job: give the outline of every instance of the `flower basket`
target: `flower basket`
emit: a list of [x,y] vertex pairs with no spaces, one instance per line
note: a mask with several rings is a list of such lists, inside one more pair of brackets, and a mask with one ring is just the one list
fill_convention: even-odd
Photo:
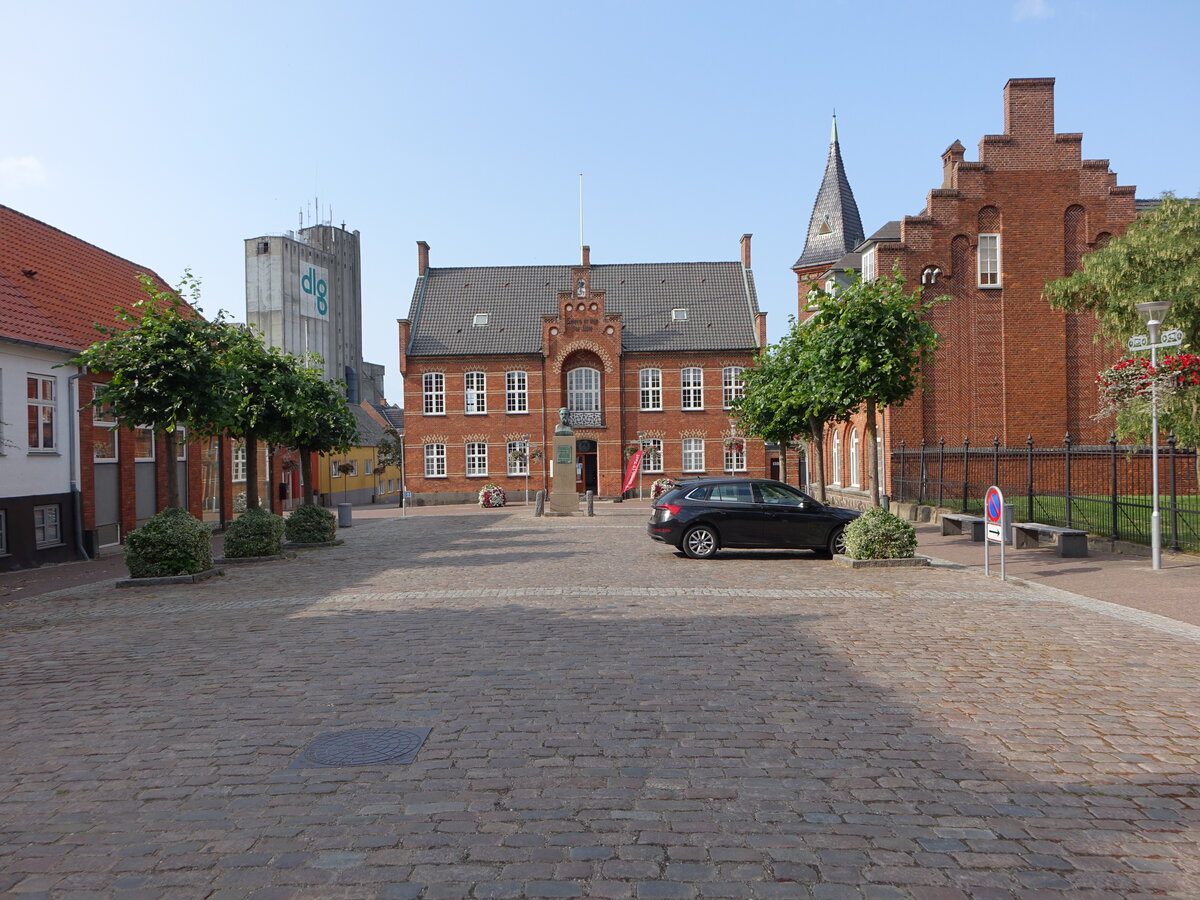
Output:
[[478,497],[478,501],[481,508],[497,508],[505,506],[507,501],[506,494],[502,488],[494,483],[488,482],[481,487]]
[[676,487],[676,481],[670,478],[661,478],[655,480],[651,486],[651,501],[656,500],[675,487]]

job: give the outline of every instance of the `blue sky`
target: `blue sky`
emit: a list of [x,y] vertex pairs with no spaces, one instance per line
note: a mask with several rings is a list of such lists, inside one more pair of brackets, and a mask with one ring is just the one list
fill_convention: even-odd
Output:
[[1003,131],[1002,87],[1009,77],[1055,76],[1057,130],[1084,133],[1084,157],[1108,158],[1121,183],[1138,185],[1138,197],[1200,192],[1195,57],[1179,50],[1200,32],[1200,3],[1001,0],[994,2],[825,2],[288,3],[0,2],[4,36],[4,127],[0,129],[0,202],[147,266],[174,282],[187,266],[204,280],[204,308],[244,316],[243,238],[289,230],[318,195],[337,223],[362,231],[365,358],[387,365],[389,399],[401,400],[394,319],[406,315],[416,269],[415,240],[429,241],[433,266],[571,263],[578,258],[578,173],[585,173],[585,237],[595,263],[736,259],[740,234],[754,233],[754,271],[773,340],[796,307],[792,263],[800,253],[827,152],[831,110],[837,109],[843,156],[868,234],[889,219],[919,212],[929,189],[941,184],[940,152],[959,138],[973,160],[980,136]]

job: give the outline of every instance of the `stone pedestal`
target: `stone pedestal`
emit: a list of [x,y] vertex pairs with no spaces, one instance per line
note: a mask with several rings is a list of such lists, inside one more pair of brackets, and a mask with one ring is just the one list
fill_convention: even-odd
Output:
[[573,434],[555,434],[553,439],[552,456],[554,463],[554,473],[546,515],[579,515],[578,496],[576,492],[576,440]]

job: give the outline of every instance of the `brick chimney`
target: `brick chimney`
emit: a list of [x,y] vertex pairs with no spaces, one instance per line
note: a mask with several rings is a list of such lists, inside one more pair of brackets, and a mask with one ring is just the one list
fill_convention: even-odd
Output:
[[1054,131],[1054,78],[1014,78],[1007,82],[1004,89],[1005,111],[1005,133],[1011,135],[1052,135]]
[[586,245],[581,245],[581,265],[584,267],[590,267],[590,246]]
[[422,240],[417,242],[418,252],[418,272],[419,276],[425,275],[429,267],[429,247],[428,243]]
[[740,238],[741,262],[742,266],[746,269],[751,269],[751,244],[752,234],[746,233]]
[[963,160],[965,153],[965,147],[957,140],[949,146],[942,156],[944,171],[943,189],[957,188],[957,167]]

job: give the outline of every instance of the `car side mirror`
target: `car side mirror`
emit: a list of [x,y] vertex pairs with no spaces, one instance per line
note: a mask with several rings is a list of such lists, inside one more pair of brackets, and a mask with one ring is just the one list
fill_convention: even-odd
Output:
[[808,505],[809,504],[805,501],[800,501],[799,504],[799,509],[803,510],[807,509]]

